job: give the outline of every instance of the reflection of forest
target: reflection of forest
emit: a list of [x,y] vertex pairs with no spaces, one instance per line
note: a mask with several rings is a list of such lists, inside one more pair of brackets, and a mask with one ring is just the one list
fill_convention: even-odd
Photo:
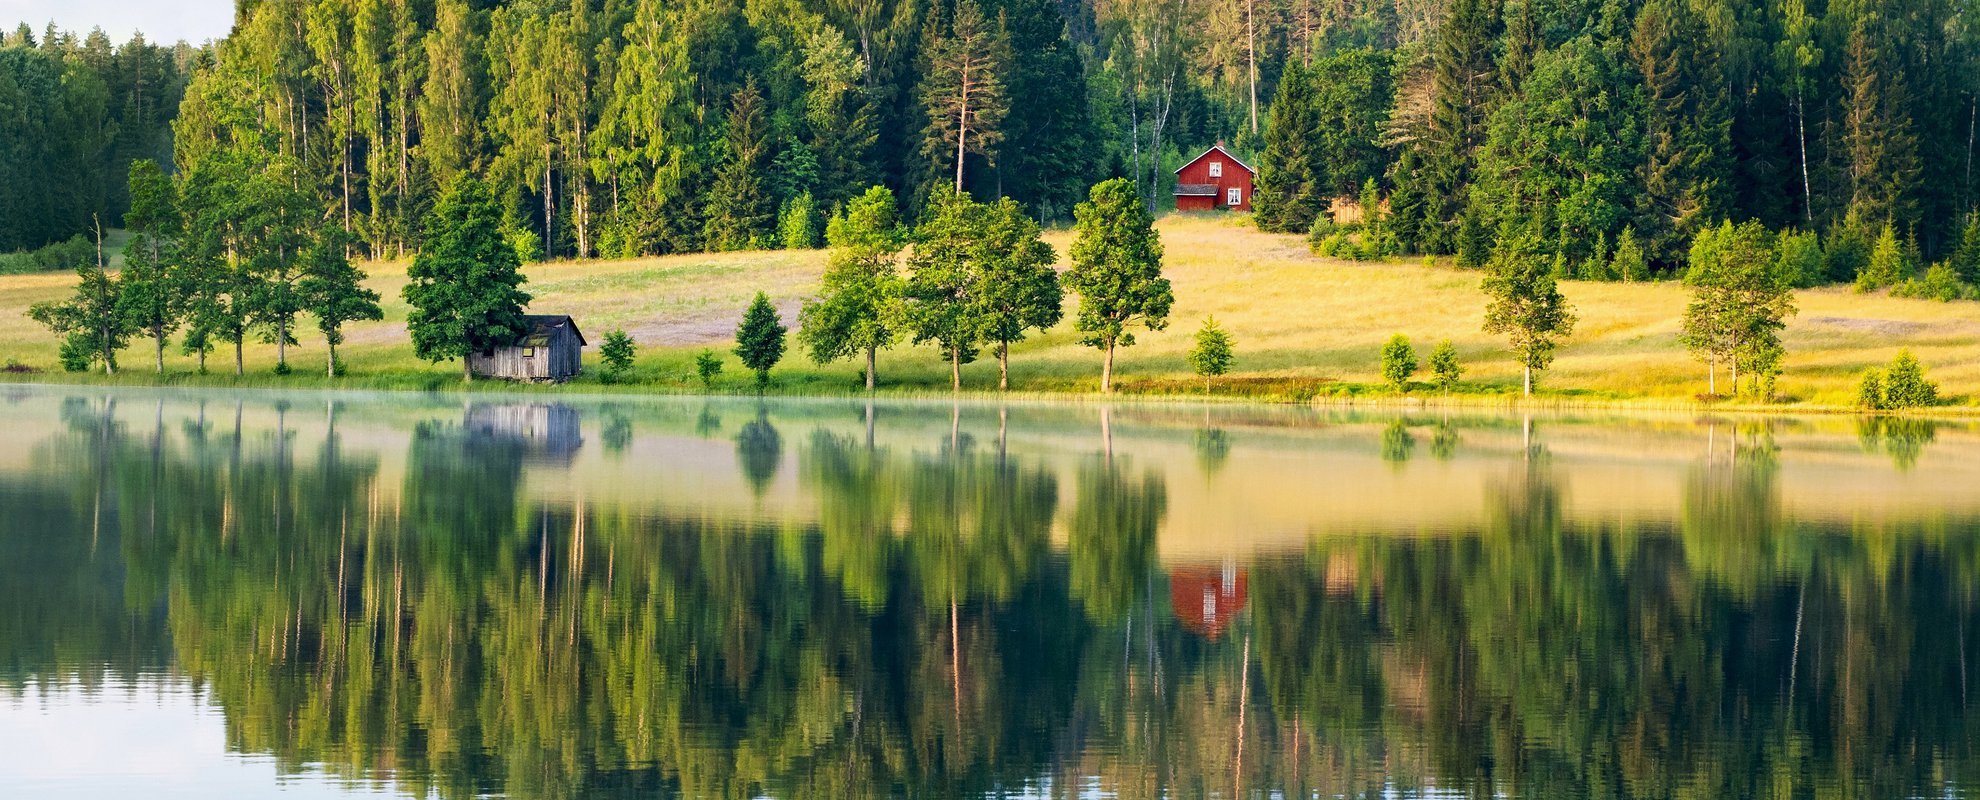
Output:
[[[337,407],[276,410],[272,425],[241,425],[236,405],[168,416],[89,399],[64,406],[62,429],[33,444],[29,468],[0,470],[1,683],[61,672],[174,668],[212,687],[233,747],[461,798],[501,790],[523,797],[677,792],[695,796],[954,796],[1050,785],[1059,796],[1094,784],[1127,798],[1288,791],[1367,796],[1432,787],[1527,797],[1884,797],[1969,792],[1978,731],[1967,719],[1966,633],[1976,598],[1976,518],[1838,525],[1794,520],[1780,497],[1778,447],[1768,427],[1725,428],[1711,451],[1681,472],[1681,507],[1655,519],[1588,522],[1563,513],[1562,460],[1541,442],[1496,465],[1473,524],[1441,537],[1339,536],[1243,565],[1244,611],[1206,623],[1172,580],[1236,595],[1232,577],[1162,563],[1156,537],[1173,512],[1162,473],[1133,452],[1084,455],[1068,476],[985,438],[948,434],[911,448],[825,425],[810,430],[745,412],[705,427],[760,491],[787,469],[818,514],[797,524],[530,494],[528,447],[471,421],[416,424],[398,470],[348,442]],[[1431,456],[1441,431],[1368,432],[1367,462],[1401,451]],[[1183,441],[1229,472],[1233,443],[1206,435]]]

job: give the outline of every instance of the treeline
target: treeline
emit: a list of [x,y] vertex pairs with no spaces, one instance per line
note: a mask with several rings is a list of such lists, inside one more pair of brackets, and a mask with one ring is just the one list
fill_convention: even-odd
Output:
[[[169,164],[172,150],[171,125],[189,75],[202,52],[185,44],[165,46],[149,43],[140,35],[118,47],[99,29],[81,37],[51,27],[39,36],[24,22],[10,33],[0,33],[0,253],[38,250],[100,227],[115,228],[130,204],[124,178],[131,161],[146,158]],[[72,246],[0,263],[0,271],[23,271],[52,262],[68,268],[81,248]]]
[[1948,2],[1755,2],[1751,0],[1453,0],[1434,33],[1417,43],[1336,50],[1287,67],[1271,108],[1256,202],[1260,224],[1270,229],[1305,233],[1331,202],[1373,179],[1383,192],[1395,251],[1454,256],[1477,267],[1506,235],[1529,237],[1565,277],[1612,278],[1619,251],[1666,276],[1679,268],[1695,233],[1728,219],[1821,234],[1823,248],[1842,251],[1815,280],[1850,281],[1866,266],[1871,243],[1888,229],[1918,267],[1954,254],[1975,204],[1974,161],[1980,43],[1963,4]]

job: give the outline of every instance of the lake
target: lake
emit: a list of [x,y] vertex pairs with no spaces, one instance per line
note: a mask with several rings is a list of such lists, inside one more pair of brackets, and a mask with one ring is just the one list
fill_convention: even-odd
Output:
[[0,797],[1273,797],[1980,797],[1980,715],[1968,714],[1980,572],[1980,425],[1906,420],[1319,410],[1289,407],[454,395],[243,393],[0,387]]

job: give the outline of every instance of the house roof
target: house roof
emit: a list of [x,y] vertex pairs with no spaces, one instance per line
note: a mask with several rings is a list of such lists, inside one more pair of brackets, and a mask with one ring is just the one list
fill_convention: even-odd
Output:
[[519,339],[516,346],[547,346],[557,330],[567,326],[571,333],[576,336],[580,347],[589,346],[572,317],[568,315],[524,315],[523,320],[527,327],[526,331]]
[[1228,158],[1254,175],[1258,174],[1257,170],[1251,167],[1221,145],[1214,145],[1197,156],[1186,161],[1182,166],[1177,168],[1174,172],[1179,173],[1184,169],[1208,156],[1213,152],[1221,152]]

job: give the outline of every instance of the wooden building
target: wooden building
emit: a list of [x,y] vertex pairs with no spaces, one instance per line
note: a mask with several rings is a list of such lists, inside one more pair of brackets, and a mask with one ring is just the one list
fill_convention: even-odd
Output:
[[525,331],[512,345],[492,348],[468,355],[468,368],[477,376],[536,382],[562,382],[582,372],[581,351],[587,344],[573,319],[566,315],[524,315]]
[[1177,211],[1251,210],[1253,186],[1257,172],[1234,156],[1220,143],[1185,164],[1176,171],[1177,181],[1174,191]]
[[1184,628],[1214,641],[1219,638],[1248,603],[1248,571],[1228,562],[1218,567],[1203,565],[1185,565],[1170,570],[1169,581],[1173,613]]

